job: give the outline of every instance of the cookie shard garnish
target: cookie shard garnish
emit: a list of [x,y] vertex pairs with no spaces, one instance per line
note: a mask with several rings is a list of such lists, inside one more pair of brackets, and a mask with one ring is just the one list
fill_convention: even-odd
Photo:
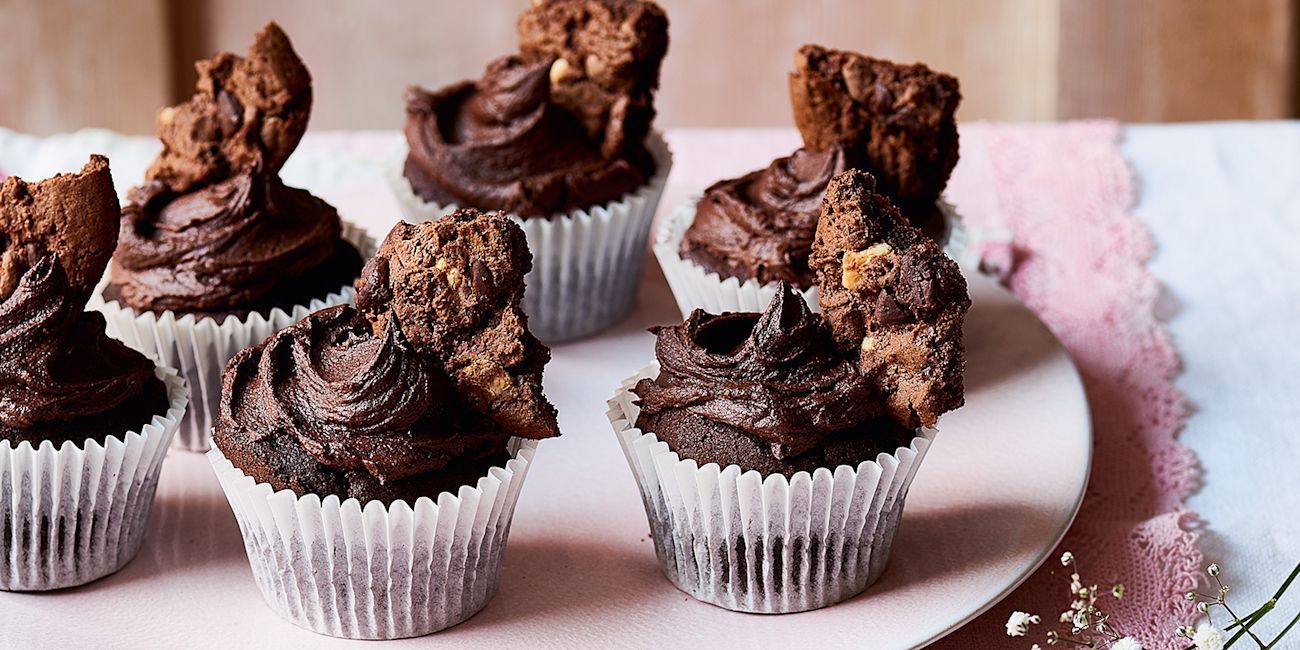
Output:
[[15,290],[21,277],[30,267],[31,253],[56,255],[68,279],[69,289],[78,306],[84,305],[103,275],[117,243],[120,206],[111,176],[108,159],[100,155],[92,155],[88,163],[77,174],[61,174],[33,184],[16,177],[8,177],[0,187],[0,301],[8,298]]
[[932,240],[906,222],[887,198],[876,193],[874,177],[859,170],[849,170],[835,177],[827,188],[810,263],[817,273],[820,305],[842,353],[857,355],[862,373],[874,384],[892,417],[907,427],[934,426],[939,416],[964,404],[963,373],[966,366],[961,328],[970,303],[966,282],[957,264]]
[[537,0],[520,16],[517,26],[521,55],[526,62],[550,62],[550,92],[553,100],[580,121],[592,139],[601,143],[601,153],[610,159],[639,146],[646,136],[655,113],[654,96],[658,86],[661,64],[668,47],[668,22],[665,12],[656,3],[640,0]]
[[270,22],[257,34],[245,57],[223,52],[196,64],[198,78],[194,95],[184,103],[162,109],[157,117],[157,130],[164,147],[146,174],[147,181],[157,181],[174,193],[182,193],[194,187],[221,180],[259,160],[267,171],[277,172],[296,147],[307,127],[312,101],[311,76],[283,31],[276,23]]
[[958,138],[955,115],[961,97],[957,79],[920,64],[906,65],[815,45],[805,45],[796,52],[794,69],[789,75],[789,87],[795,122],[808,149],[821,150],[838,143],[862,158],[880,185],[879,190],[906,211],[917,204],[932,203],[941,195],[958,157]]
[[366,314],[379,334],[393,317],[416,350],[436,360],[452,380],[461,396],[515,436],[537,439],[559,436],[556,410],[543,395],[542,374],[551,352],[527,329],[527,318],[521,307],[525,276],[531,268],[532,260],[522,228],[500,214],[484,214],[472,209],[460,209],[449,215],[416,225],[399,223],[389,234],[358,282],[357,306]]

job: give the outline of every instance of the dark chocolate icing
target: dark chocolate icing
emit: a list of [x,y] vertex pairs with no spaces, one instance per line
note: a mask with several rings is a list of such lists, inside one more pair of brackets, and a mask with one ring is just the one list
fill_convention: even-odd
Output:
[[160,311],[221,310],[252,303],[272,292],[283,280],[307,276],[331,258],[340,244],[341,222],[334,208],[306,191],[285,186],[276,174],[256,165],[230,178],[175,197],[156,181],[130,191],[131,204],[124,209],[119,237],[120,243],[111,265],[115,294],[133,308]]
[[426,201],[490,210],[501,210],[525,217],[545,216],[613,201],[645,184],[654,171],[654,163],[643,147],[634,147],[631,155],[612,158],[603,157],[598,143],[592,141],[581,124],[550,99],[549,61],[528,65],[513,55],[491,61],[480,81],[458,83],[434,93],[411,87],[406,94],[407,116],[405,130],[410,149],[404,170],[414,192]]
[[776,459],[794,457],[809,450],[834,433],[862,424],[877,414],[871,387],[859,374],[855,364],[837,353],[829,332],[821,320],[788,285],[783,284],[764,314],[744,313],[708,314],[698,309],[680,326],[653,328],[657,336],[656,355],[662,367],[657,378],[641,380],[633,390],[640,399],[643,418],[671,409],[682,409],[710,421],[734,427],[769,444]]
[[825,189],[831,178],[850,166],[844,148],[835,146],[822,152],[801,148],[789,156],[776,159],[770,166],[738,178],[721,181],[708,188],[697,206],[696,217],[680,243],[682,256],[723,277],[735,277],[742,280],[755,279],[761,284],[783,281],[805,290],[815,284],[815,275],[807,266]]
[[[299,448],[320,466],[340,472],[364,472],[382,484],[432,472],[462,458],[504,449],[506,435],[461,407],[445,376],[411,348],[395,320],[390,320],[381,335],[375,333],[369,320],[350,306],[341,306],[315,312],[303,321],[234,356],[223,375],[223,395],[214,440],[225,451],[264,441],[273,448]],[[291,436],[297,445],[286,446],[280,438]],[[256,477],[260,480],[284,480],[280,477]]]
[[[0,304],[0,430],[21,430],[49,422],[73,420],[108,412],[140,394],[147,387],[157,382],[154,365],[145,357],[106,335],[104,317],[98,312],[85,310],[74,301],[66,273],[54,255],[43,255],[23,274],[14,292]],[[151,414],[142,414],[140,425]]]

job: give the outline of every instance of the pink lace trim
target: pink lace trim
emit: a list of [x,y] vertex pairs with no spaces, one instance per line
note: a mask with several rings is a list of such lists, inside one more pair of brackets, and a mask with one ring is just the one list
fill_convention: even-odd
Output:
[[[948,194],[975,234],[988,229],[1008,229],[1014,236],[1010,244],[988,246],[980,252],[984,268],[998,273],[1013,292],[1045,321],[1070,352],[1082,375],[1093,417],[1095,450],[1090,483],[1079,516],[1058,551],[1072,550],[1081,564],[1085,580],[1104,585],[1122,581],[1126,588],[1122,601],[1109,610],[1120,630],[1139,639],[1148,650],[1181,647],[1173,636],[1174,626],[1195,620],[1194,611],[1181,596],[1196,586],[1202,558],[1196,548],[1195,515],[1183,506],[1199,477],[1194,454],[1175,439],[1188,411],[1183,396],[1172,384],[1180,365],[1167,333],[1154,315],[1159,284],[1144,268],[1154,249],[1145,228],[1129,213],[1135,198],[1135,180],[1118,148],[1120,129],[1113,121],[1046,125],[972,125],[963,129],[962,161]],[[1045,631],[1069,602],[1058,562],[1050,560],[1016,592],[936,647],[1013,647],[1003,626],[1014,609],[1041,614]]]

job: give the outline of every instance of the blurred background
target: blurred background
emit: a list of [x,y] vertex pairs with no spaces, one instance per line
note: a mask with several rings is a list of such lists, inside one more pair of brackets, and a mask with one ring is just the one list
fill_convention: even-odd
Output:
[[[1107,116],[1140,122],[1295,117],[1298,109],[1296,33],[1300,0],[814,0],[801,2],[769,0],[659,0],[669,13],[671,42],[658,101],[661,126],[782,126],[791,124],[785,76],[799,44],[814,42],[906,62],[920,61],[960,77],[964,99],[958,118],[1025,121]],[[223,49],[243,54],[256,31],[271,18],[285,27],[316,81],[312,130],[401,128],[401,91],[409,83],[435,87],[479,75],[486,61],[515,50],[515,19],[527,0],[387,0],[381,3],[338,0],[117,0],[0,0],[0,126],[39,135],[99,126],[129,133],[152,133],[156,110],[190,96],[194,80],[193,61]]]

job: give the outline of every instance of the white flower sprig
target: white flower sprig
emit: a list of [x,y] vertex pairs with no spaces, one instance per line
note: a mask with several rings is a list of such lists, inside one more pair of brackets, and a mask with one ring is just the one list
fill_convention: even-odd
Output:
[[[1124,635],[1110,623],[1110,617],[1098,605],[1104,593],[1117,600],[1123,598],[1124,590],[1123,584],[1115,584],[1104,592],[1096,584],[1086,585],[1082,580],[1074,554],[1067,551],[1060,558],[1061,565],[1070,570],[1069,578],[1070,608],[1061,612],[1057,622],[1070,626],[1068,633],[1052,630],[1045,633],[1045,642],[1049,645],[1063,644],[1098,650],[1143,650],[1141,643],[1132,637]],[[1006,625],[1008,635],[1013,637],[1026,636],[1031,624],[1039,624],[1039,616],[1023,612],[1013,612]]]
[[[1279,600],[1300,574],[1300,563],[1296,566],[1272,598],[1245,617],[1238,616],[1226,600],[1231,588],[1220,580],[1221,568],[1212,562],[1207,568],[1207,573],[1217,588],[1217,593],[1212,595],[1188,592],[1185,599],[1197,603],[1196,610],[1207,617],[1198,627],[1180,626],[1175,631],[1177,636],[1191,642],[1183,650],[1226,650],[1242,638],[1249,638],[1262,650],[1277,648],[1280,640],[1300,622],[1300,614],[1296,615],[1272,641],[1266,643],[1251,628],[1275,608]],[[1121,634],[1110,621],[1110,617],[1098,606],[1103,593],[1097,585],[1087,585],[1083,582],[1074,554],[1066,551],[1060,558],[1061,565],[1070,570],[1069,578],[1070,608],[1060,613],[1058,623],[1070,626],[1068,632],[1049,630],[1043,636],[1047,645],[1066,645],[1094,650],[1143,650],[1142,644],[1135,638]],[[1028,637],[1031,626],[1041,624],[1040,616],[1016,610],[1006,622],[1007,635],[1014,637]],[[1220,608],[1231,618],[1231,623],[1221,629],[1214,625],[1214,612]],[[1123,584],[1114,584],[1108,594],[1116,600],[1122,599],[1124,592]],[[1031,650],[1042,650],[1036,642]]]
[[[1186,599],[1197,603],[1197,611],[1205,615],[1207,620],[1196,628],[1185,626],[1178,628],[1177,635],[1192,642],[1184,650],[1226,650],[1244,636],[1252,641],[1262,650],[1267,650],[1277,647],[1278,642],[1300,621],[1300,614],[1296,615],[1284,629],[1271,641],[1266,643],[1251,628],[1275,608],[1278,601],[1289,588],[1300,572],[1300,563],[1296,566],[1272,598],[1244,617],[1239,616],[1226,601],[1231,588],[1220,580],[1221,570],[1217,563],[1211,563],[1207,568],[1207,573],[1217,588],[1217,594],[1209,595],[1193,592],[1186,593]],[[1214,625],[1214,614],[1220,609],[1229,616],[1232,622],[1221,630]],[[1225,640],[1225,632],[1236,632]]]

